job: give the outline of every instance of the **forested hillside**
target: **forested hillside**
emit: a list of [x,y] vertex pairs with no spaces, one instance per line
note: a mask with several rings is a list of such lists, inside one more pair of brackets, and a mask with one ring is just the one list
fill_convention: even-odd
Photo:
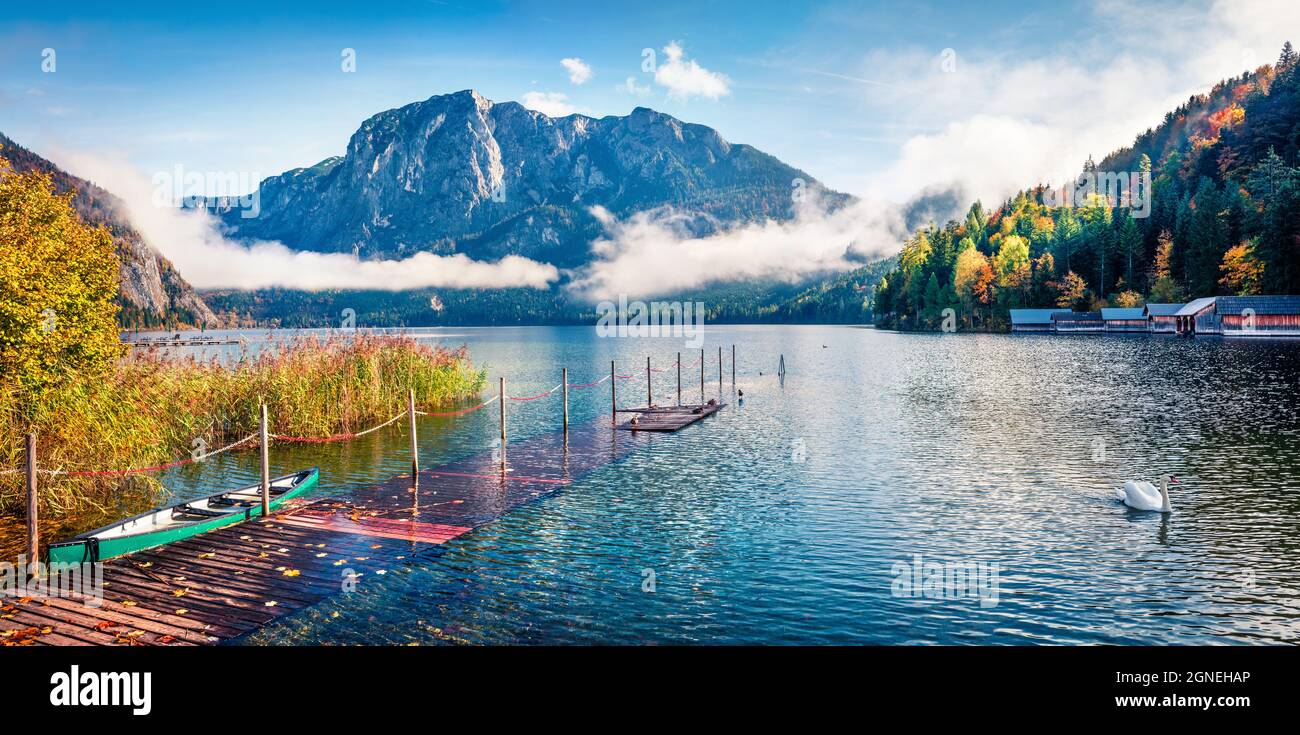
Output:
[[1276,63],[1219,83],[1207,94],[1194,96],[1128,147],[1084,165],[1083,174],[1149,172],[1152,184],[1149,203],[1109,200],[1094,191],[1073,206],[1059,206],[1054,192],[1041,184],[1021,192],[991,211],[974,202],[964,220],[920,228],[906,243],[897,265],[877,287],[874,307],[879,325],[910,329],[937,329],[944,309],[953,308],[963,328],[1003,329],[1011,307],[1056,307],[1089,310],[1107,306],[1134,306],[1149,302],[1177,302],[1202,295],[1300,294],[1300,80],[1296,53],[1288,41]]

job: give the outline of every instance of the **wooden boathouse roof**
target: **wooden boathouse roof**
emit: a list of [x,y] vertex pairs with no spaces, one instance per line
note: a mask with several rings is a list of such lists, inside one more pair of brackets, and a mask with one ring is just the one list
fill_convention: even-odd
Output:
[[1217,312],[1222,315],[1241,315],[1245,309],[1251,309],[1257,315],[1300,315],[1300,296],[1279,295],[1277,296],[1232,296],[1218,297],[1216,305]]

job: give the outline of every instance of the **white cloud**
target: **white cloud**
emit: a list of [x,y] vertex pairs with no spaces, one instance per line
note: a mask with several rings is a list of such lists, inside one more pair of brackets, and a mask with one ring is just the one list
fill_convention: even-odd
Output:
[[521,102],[526,108],[534,110],[551,117],[563,117],[576,113],[578,109],[568,102],[567,95],[556,92],[549,92],[531,91],[523,95]]
[[567,70],[571,83],[578,85],[584,84],[592,78],[593,74],[592,68],[578,57],[569,57],[561,60],[561,65]]
[[701,97],[716,100],[723,96],[730,94],[730,81],[725,75],[707,70],[692,59],[686,59],[684,51],[679,42],[670,42],[663,50],[667,60],[657,66],[654,77],[657,84],[667,89],[669,97],[685,101],[692,97]]
[[615,90],[621,93],[630,94],[634,96],[641,97],[651,94],[652,90],[649,86],[638,85],[634,76],[628,76],[623,84],[615,87]]
[[740,226],[706,236],[692,236],[686,226],[692,215],[671,209],[642,212],[620,220],[600,206],[591,211],[601,221],[607,233],[591,245],[597,260],[577,273],[569,288],[587,298],[642,297],[685,293],[706,284],[764,279],[793,282],[815,274],[852,269],[893,250],[906,233],[903,208],[895,204],[859,202],[828,214],[812,196],[798,208],[796,218],[788,222],[767,221]]
[[1091,6],[1105,23],[1105,36],[1079,38],[1044,55],[1027,57],[1017,51],[1003,56],[957,53],[956,73],[944,73],[932,50],[875,52],[862,59],[862,68],[897,83],[887,87],[863,85],[861,93],[876,106],[899,113],[900,121],[940,128],[910,137],[900,146],[895,161],[868,181],[865,195],[899,200],[929,186],[957,184],[992,206],[1018,190],[1047,179],[1056,184],[1079,172],[1089,154],[1098,161],[1113,151],[1132,143],[1137,134],[1160,123],[1167,112],[1221,80],[1273,61],[1288,33],[1300,26],[1300,4],[1290,0],[1243,0],[1206,3],[1199,8],[1134,6],[1117,0],[1106,0]]
[[360,260],[348,254],[294,251],[277,242],[238,243],[224,238],[216,221],[205,212],[153,205],[153,185],[147,177],[132,171],[124,161],[74,154],[59,154],[59,165],[102,186],[126,202],[127,216],[146,241],[172,262],[183,277],[196,287],[252,289],[274,287],[310,290],[331,289],[401,290],[428,287],[457,288],[546,287],[560,276],[555,266],[511,255],[496,262],[475,261],[462,254],[446,256],[423,252],[402,260]]

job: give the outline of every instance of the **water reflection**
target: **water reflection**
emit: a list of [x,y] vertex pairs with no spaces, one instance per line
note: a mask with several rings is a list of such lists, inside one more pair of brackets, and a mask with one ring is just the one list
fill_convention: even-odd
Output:
[[[1297,547],[1300,343],[1262,340],[898,334],[837,327],[720,327],[706,333],[707,375],[715,375],[717,346],[737,344],[742,404],[733,400],[730,383],[706,382],[706,394],[732,403],[716,416],[677,434],[659,437],[625,458],[580,478],[559,495],[523,507],[352,593],[318,605],[252,637],[250,643],[903,643],[934,644],[1294,642],[1300,633],[1300,551]],[[667,367],[683,347],[678,340],[600,339],[583,327],[423,330],[422,339],[469,346],[474,360],[523,396],[549,390],[565,366],[574,384],[607,375],[611,358],[635,378],[619,387],[629,402],[644,400],[644,357]],[[322,466],[322,493],[342,493],[407,471],[406,434],[396,427],[353,443],[279,447],[273,454],[273,473],[313,464]],[[890,568],[917,555],[939,562],[998,564],[999,604],[985,609],[973,600],[894,597]],[[498,415],[483,411],[463,417],[421,420],[421,464],[426,467],[493,448]],[[183,496],[256,477],[256,455],[233,454],[172,472],[165,480]],[[1124,479],[1178,475],[1170,516],[1127,510],[1113,496]],[[560,429],[558,398],[509,405],[512,438]],[[570,392],[573,423],[609,415],[608,385]],[[675,393],[675,371],[654,375],[656,396]],[[646,570],[654,571],[655,592],[642,591]]]

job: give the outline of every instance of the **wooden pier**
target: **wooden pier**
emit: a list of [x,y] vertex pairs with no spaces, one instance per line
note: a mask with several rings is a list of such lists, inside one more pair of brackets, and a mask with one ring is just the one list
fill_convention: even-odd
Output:
[[617,413],[632,414],[627,419],[616,424],[616,429],[635,432],[675,432],[717,412],[727,404],[716,403],[668,406],[662,407],[656,406],[628,409],[618,409]]
[[214,346],[234,344],[244,344],[245,340],[241,338],[223,337],[208,337],[204,336],[190,337],[181,337],[161,337],[153,338],[145,337],[137,339],[122,339],[123,344],[133,347],[177,347]]
[[[496,452],[484,452],[453,463],[395,477],[388,482],[347,495],[299,502],[266,519],[258,519],[103,563],[104,599],[98,608],[74,598],[0,598],[0,643],[27,645],[210,645],[237,638],[270,622],[355,587],[437,549],[442,544],[495,519],[521,505],[559,492],[574,479],[623,457],[652,439],[648,434],[612,432],[608,416],[588,424],[511,443]],[[676,410],[663,413],[680,421]]]

